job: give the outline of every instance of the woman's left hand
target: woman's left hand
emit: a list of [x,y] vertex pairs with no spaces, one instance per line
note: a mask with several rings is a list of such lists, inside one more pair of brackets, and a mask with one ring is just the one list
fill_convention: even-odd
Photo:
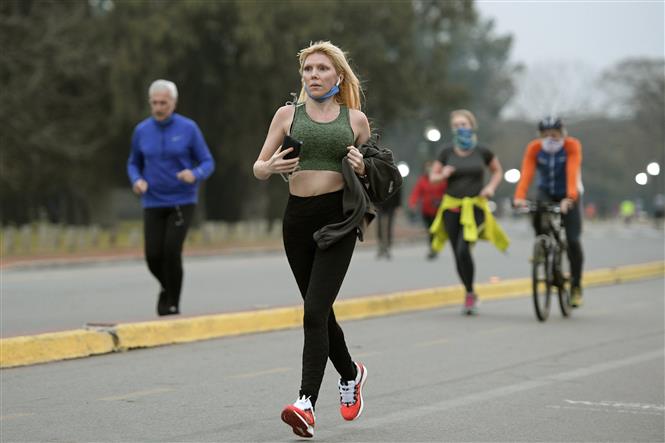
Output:
[[481,190],[480,195],[481,197],[490,198],[494,196],[494,190],[490,185],[486,186]]
[[347,157],[355,173],[359,175],[365,175],[365,166],[362,153],[354,146],[348,146],[347,148],[348,152]]

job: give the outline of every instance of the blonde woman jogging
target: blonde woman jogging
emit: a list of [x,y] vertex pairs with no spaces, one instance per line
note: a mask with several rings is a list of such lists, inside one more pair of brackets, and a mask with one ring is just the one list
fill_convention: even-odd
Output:
[[[362,155],[356,147],[369,140],[370,129],[367,117],[360,110],[361,89],[357,78],[350,66],[343,51],[329,42],[316,42],[299,52],[302,87],[297,106],[283,106],[276,111],[263,146],[254,166],[254,175],[262,181],[274,174],[288,174],[290,195],[283,218],[283,242],[288,261],[304,301],[304,338],[301,385],[296,402],[285,407],[280,416],[298,436],[313,437],[315,423],[315,407],[328,357],[340,375],[338,385],[341,401],[340,411],[345,420],[353,420],[359,417],[364,408],[362,389],[367,377],[367,370],[363,364],[352,360],[348,350],[343,332],[336,320],[333,305],[348,268],[356,242],[355,230],[343,236],[325,249],[320,248],[312,237],[322,227],[343,221],[342,202],[344,183],[341,163],[346,160],[360,178],[366,173]],[[285,158],[294,148],[280,149],[285,134],[303,142],[299,157]]]

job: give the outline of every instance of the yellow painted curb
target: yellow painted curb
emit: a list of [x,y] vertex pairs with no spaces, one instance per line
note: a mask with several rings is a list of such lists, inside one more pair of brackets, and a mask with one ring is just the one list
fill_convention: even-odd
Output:
[[53,333],[8,338],[0,340],[0,368],[7,368],[81,357],[113,352],[115,347],[113,336],[107,333],[80,329]]
[[127,349],[156,346],[174,343],[181,343],[213,338],[259,332],[271,331],[293,327],[301,323],[302,319],[302,307],[289,307],[282,308],[203,316],[165,321],[160,321],[120,324],[115,328],[121,350]]
[[[5,368],[132,349],[150,347],[252,333],[281,330],[301,326],[303,313],[302,306],[291,307],[202,316],[169,320],[121,324],[100,331],[78,330],[31,336],[0,339],[0,368]],[[353,320],[442,307],[461,303],[463,291],[462,285],[408,291],[342,300],[335,304],[336,317],[340,320]],[[620,283],[649,278],[662,277],[665,273],[665,261],[585,271],[583,286],[588,287]],[[531,282],[528,277],[475,285],[483,301],[531,296]]]

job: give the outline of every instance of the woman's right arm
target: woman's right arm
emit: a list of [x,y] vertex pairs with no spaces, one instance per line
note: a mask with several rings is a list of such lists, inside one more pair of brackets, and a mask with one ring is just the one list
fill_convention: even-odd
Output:
[[294,171],[298,167],[299,158],[289,159],[283,159],[285,155],[293,150],[293,148],[289,148],[283,151],[279,150],[283,138],[286,133],[286,128],[289,126],[294,114],[293,106],[288,105],[282,107],[277,110],[274,116],[264,143],[260,153],[253,166],[253,171],[256,178],[262,180],[267,180],[273,173],[289,173]]
[[449,178],[455,170],[454,166],[446,165],[444,166],[439,160],[435,160],[430,171],[429,178],[432,183],[438,183],[443,181]]

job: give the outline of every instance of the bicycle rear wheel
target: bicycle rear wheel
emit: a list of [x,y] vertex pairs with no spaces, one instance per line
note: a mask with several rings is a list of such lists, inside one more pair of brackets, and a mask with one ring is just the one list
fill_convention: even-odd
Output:
[[552,282],[550,270],[552,269],[551,264],[551,259],[549,256],[549,252],[542,242],[538,242],[534,245],[532,267],[532,294],[536,316],[540,322],[546,321],[549,315],[551,300],[551,294]]
[[564,247],[558,251],[559,257],[557,257],[557,263],[558,263],[556,272],[557,278],[557,286],[560,309],[563,317],[569,317],[572,312],[570,285],[570,267],[566,251]]

